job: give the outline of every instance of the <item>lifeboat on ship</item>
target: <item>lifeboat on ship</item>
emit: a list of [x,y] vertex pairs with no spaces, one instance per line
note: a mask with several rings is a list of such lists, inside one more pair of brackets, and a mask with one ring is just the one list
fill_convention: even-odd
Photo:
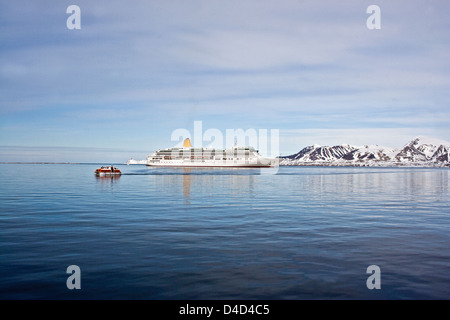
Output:
[[112,166],[103,166],[100,168],[95,170],[95,175],[98,176],[109,176],[113,175],[115,176],[117,175],[121,175],[121,171],[117,168]]

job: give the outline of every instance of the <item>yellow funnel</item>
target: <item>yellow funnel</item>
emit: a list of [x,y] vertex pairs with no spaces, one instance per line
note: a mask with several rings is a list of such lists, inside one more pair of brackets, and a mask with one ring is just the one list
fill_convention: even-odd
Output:
[[187,138],[184,140],[183,147],[192,147],[191,142],[189,138]]

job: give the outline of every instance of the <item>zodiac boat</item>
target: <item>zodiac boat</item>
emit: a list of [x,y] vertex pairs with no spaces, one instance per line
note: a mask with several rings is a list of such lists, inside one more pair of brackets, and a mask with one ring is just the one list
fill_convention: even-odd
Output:
[[100,168],[95,170],[95,175],[100,176],[121,175],[121,171],[117,168],[112,166],[103,166]]

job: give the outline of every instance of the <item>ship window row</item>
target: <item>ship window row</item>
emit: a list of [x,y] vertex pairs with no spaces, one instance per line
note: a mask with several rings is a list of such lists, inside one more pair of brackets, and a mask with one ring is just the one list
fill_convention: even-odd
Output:
[[227,150],[206,149],[191,149],[187,150],[181,149],[168,149],[158,150],[157,152],[158,154],[175,153],[194,153],[221,154],[232,154],[241,153],[245,152],[246,154],[252,152],[257,151],[252,148],[237,148],[239,149]]
[[248,157],[232,157],[212,156],[185,156],[181,157],[163,156],[156,156],[158,157],[153,157],[152,160],[247,160],[250,158]]
[[174,156],[188,156],[192,155],[197,156],[226,156],[224,157],[231,156],[242,156],[246,155],[246,156],[250,155],[250,151],[240,152],[231,152],[227,153],[219,152],[171,152],[173,151],[163,152],[161,151],[157,153],[157,156],[167,156],[165,155]]

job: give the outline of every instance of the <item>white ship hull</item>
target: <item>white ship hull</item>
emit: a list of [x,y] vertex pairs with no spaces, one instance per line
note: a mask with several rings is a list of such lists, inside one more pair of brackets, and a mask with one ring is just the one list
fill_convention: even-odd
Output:
[[210,160],[200,161],[178,160],[161,160],[158,162],[147,162],[146,164],[147,166],[162,167],[245,167],[253,167],[257,168],[266,167],[274,167],[277,163],[272,159],[263,159],[265,160],[249,161],[245,161],[235,160],[237,161],[229,160]]

